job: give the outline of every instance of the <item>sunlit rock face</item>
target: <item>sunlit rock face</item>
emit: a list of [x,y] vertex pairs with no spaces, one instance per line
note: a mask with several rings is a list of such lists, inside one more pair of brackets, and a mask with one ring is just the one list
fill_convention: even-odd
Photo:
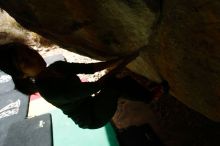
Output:
[[99,0],[95,1],[83,0],[19,0],[19,2],[15,0],[0,0],[0,6],[8,12],[12,16],[23,26],[51,40],[69,50],[75,52],[98,59],[105,59],[130,53],[141,48],[141,52],[139,57],[129,65],[130,69],[149,78],[150,79],[159,82],[164,79],[169,82],[171,89],[171,94],[191,108],[203,114],[214,121],[220,121],[220,51],[219,47],[220,37],[220,0],[195,0],[191,1],[183,0],[171,0],[167,1],[155,0]]

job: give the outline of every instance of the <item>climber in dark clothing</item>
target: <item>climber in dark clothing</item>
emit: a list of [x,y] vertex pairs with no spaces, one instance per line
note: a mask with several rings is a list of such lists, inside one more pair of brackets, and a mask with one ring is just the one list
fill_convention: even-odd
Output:
[[[35,82],[41,95],[49,102],[63,110],[63,112],[71,118],[77,124],[82,128],[88,128],[92,129],[101,127],[105,125],[113,116],[116,110],[118,98],[121,96],[123,96],[132,100],[139,100],[146,102],[150,101],[152,97],[151,92],[144,88],[131,78],[127,77],[121,79],[117,78],[113,74],[109,76],[109,74],[103,77],[99,80],[95,82],[81,82],[79,78],[76,74],[84,73],[88,73],[90,74],[101,70],[107,67],[102,63],[106,64],[106,62],[87,64],[69,63],[61,61],[58,61],[49,66],[44,70],[36,77]],[[120,60],[115,60],[113,61],[109,61],[107,64],[115,63]],[[128,58],[124,58],[124,62],[125,60]]]
[[[116,108],[117,100],[117,96],[118,96],[116,92],[110,89],[106,89],[97,82],[81,82],[79,78],[76,74],[81,73],[92,73],[91,66],[86,64],[80,64],[80,65],[72,63],[68,65],[72,68],[65,68],[64,70],[62,65],[66,66],[68,64],[64,62],[56,62],[50,66],[45,70],[36,78],[35,82],[41,95],[49,102],[61,109],[67,115],[72,118],[74,122],[83,128],[97,128],[102,126],[109,121],[109,120],[113,115]],[[92,97],[92,94],[97,94],[96,96]],[[101,89],[100,93],[97,92]]]
[[[47,67],[42,57],[34,50],[25,45],[18,43],[12,43],[0,46],[0,48],[3,53],[0,58],[0,69],[11,75],[15,81],[16,87],[21,91],[27,94],[31,94],[37,91],[49,102],[58,107],[76,123],[79,127],[92,129],[101,127],[107,123],[111,119],[115,112],[117,107],[117,99],[121,96],[131,100],[136,100],[148,102],[152,99],[153,95],[154,94],[143,87],[130,77],[118,78],[115,76],[119,69],[125,67],[127,63],[128,63],[137,56],[137,54],[129,55],[125,57],[104,62],[86,64],[72,63],[61,61],[56,62]],[[77,74],[84,73],[90,74],[113,66],[114,67],[111,71],[95,82],[81,82]],[[35,79],[34,83],[30,82],[30,77]]]

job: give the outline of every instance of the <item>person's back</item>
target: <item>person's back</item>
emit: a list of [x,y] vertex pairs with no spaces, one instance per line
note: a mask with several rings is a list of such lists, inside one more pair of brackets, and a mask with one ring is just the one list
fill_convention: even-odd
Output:
[[57,105],[63,104],[66,100],[71,99],[73,103],[74,98],[76,100],[81,98],[90,96],[93,92],[88,93],[88,92],[92,87],[93,89],[92,84],[94,83],[85,83],[81,82],[80,78],[75,74],[70,72],[67,74],[72,74],[70,75],[65,74],[64,75],[63,70],[58,71],[54,65],[53,63],[51,66],[49,66],[40,73],[35,79],[35,83],[37,86],[40,93],[49,101],[51,101]]

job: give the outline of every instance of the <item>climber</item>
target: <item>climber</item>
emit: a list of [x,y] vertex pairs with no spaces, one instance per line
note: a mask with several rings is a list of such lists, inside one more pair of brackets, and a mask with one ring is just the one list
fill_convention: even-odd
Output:
[[[103,126],[110,121],[116,111],[118,98],[122,96],[130,100],[142,101],[148,103],[151,101],[155,93],[151,92],[142,86],[133,79],[128,76],[122,78],[118,78],[115,76],[120,69],[124,67],[137,56],[137,52],[136,54],[129,55],[120,59],[116,59],[105,62],[85,64],[71,63],[60,61],[54,63],[49,66],[42,71],[35,79],[35,83],[40,93],[46,100],[59,108],[75,122],[79,127],[92,129],[99,128]],[[83,73],[87,73],[91,74],[106,68],[115,64],[116,65],[111,71],[95,82],[81,82],[79,78],[76,74]]]
[[[0,46],[1,51],[3,51],[1,58],[0,69],[11,75],[15,81],[16,87],[27,94],[31,94],[37,91],[49,102],[58,107],[76,123],[82,128],[86,128],[95,129],[104,126],[113,116],[116,110],[118,98],[121,96],[131,100],[139,100],[147,103],[152,100],[154,94],[142,86],[129,76],[121,78],[116,77],[116,74],[138,55],[137,52],[131,55],[127,55],[123,57],[104,62],[84,64],[78,63],[70,63],[62,61],[58,61],[46,67],[46,64],[41,56],[36,51],[25,45],[18,43],[12,43]],[[88,73],[90,74],[110,67],[112,67],[111,71],[95,82],[81,82],[77,74],[82,73]],[[30,78],[34,78],[34,80],[30,80]]]

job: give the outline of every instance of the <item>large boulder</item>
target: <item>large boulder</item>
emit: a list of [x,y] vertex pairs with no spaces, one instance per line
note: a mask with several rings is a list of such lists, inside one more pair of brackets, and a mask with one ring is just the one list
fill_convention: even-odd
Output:
[[220,47],[220,1],[216,0],[195,0],[191,1],[183,0],[180,1],[176,0],[171,0],[164,3],[163,15],[163,19],[156,33],[152,37],[148,47],[143,54],[147,54],[149,59],[160,74],[169,82],[171,89],[171,94],[184,103],[195,110],[205,115],[211,119],[216,121],[220,121]]
[[81,0],[19,0],[19,2],[15,0],[0,0],[0,7],[5,10],[23,26],[47,38],[71,51],[98,59],[108,59],[113,57],[131,53],[139,49],[141,50],[140,56],[128,66],[130,69],[155,81],[160,82],[162,78],[168,81],[171,88],[171,94],[191,108],[203,114],[209,118],[216,121],[220,121],[220,52],[219,48],[220,36],[220,0],[194,0],[190,1],[184,0],[171,0],[167,1],[157,0],[101,0],[97,1]]
[[158,15],[160,5],[159,0],[153,0],[155,1],[147,0],[103,0],[96,1],[84,0],[19,0],[19,3],[15,0],[0,0],[0,7],[4,9],[24,27],[38,33],[71,51],[77,52],[84,55],[103,59],[117,55],[129,53],[147,45],[147,40],[151,33],[153,24],[154,24]]

